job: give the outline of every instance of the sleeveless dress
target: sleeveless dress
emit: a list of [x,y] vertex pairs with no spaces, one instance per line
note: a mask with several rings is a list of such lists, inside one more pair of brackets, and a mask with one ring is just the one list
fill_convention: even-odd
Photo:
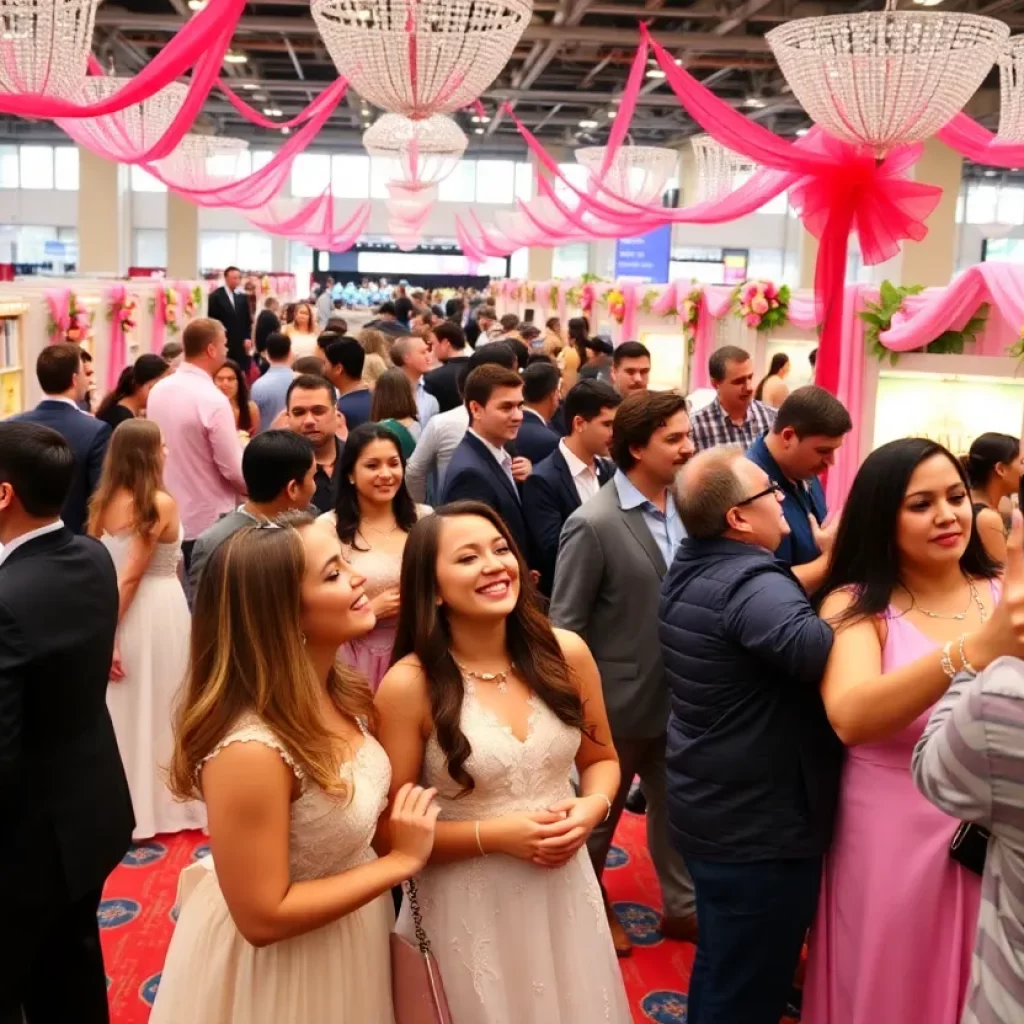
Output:
[[[179,913],[149,1024],[394,1024],[391,990],[389,935],[395,915],[390,891],[346,916],[310,932],[257,949],[246,941],[236,927],[218,884],[211,856],[183,870],[179,883]],[[388,758],[376,740],[364,731],[364,742],[353,759],[341,767],[355,786],[350,804],[326,794],[300,771],[273,732],[254,715],[244,715],[208,757],[234,742],[257,742],[276,749],[300,781],[301,794],[291,805],[289,845],[290,880],[294,882],[327,877],[374,860],[370,844],[387,801],[391,773]]]
[[[959,822],[936,809],[915,789],[910,772],[911,754],[931,715],[930,708],[899,734],[885,741],[848,748],[842,776],[835,833],[825,864],[817,916],[810,934],[809,957],[801,1020],[808,1024],[959,1024],[969,978],[981,895],[981,879],[949,858],[948,847]],[[891,606],[885,614],[888,631],[882,654],[882,670],[885,674],[940,648]]]
[[[165,774],[173,753],[172,723],[177,699],[187,671],[191,618],[177,570],[181,555],[181,532],[176,540],[157,544],[131,604],[118,629],[118,644],[126,678],[108,684],[107,703],[129,784],[136,822],[132,839],[139,841],[159,834],[206,827],[206,811],[201,801],[178,802],[166,787]],[[113,535],[105,533],[102,539],[120,573],[133,540],[132,530]]]
[[[553,870],[499,854],[428,867],[417,879],[423,923],[438,962],[454,1022],[461,1024],[629,1024],[632,1019],[606,918],[601,891],[584,845],[567,865]],[[434,733],[426,743],[422,784],[437,787],[442,821],[487,819],[514,812],[539,811],[574,795],[569,779],[580,740],[579,731],[562,723],[539,698],[533,697],[527,737],[523,743],[478,700],[472,682],[466,679],[460,726],[473,748],[465,766],[476,782],[475,790],[458,798],[460,787],[449,776]],[[406,901],[396,930],[413,940],[413,924]]]

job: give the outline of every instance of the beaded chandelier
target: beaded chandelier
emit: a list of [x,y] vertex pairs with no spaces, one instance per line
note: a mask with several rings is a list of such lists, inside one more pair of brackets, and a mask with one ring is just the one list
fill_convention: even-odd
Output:
[[363,99],[387,111],[418,119],[462,109],[481,94],[504,67],[532,15],[532,0],[312,0],[311,9],[314,20],[336,67]]
[[244,176],[241,161],[242,154],[248,150],[248,143],[241,139],[200,135],[195,133],[188,133],[168,157],[156,162],[156,167],[170,186],[193,190],[214,189],[231,183]]
[[715,199],[732,192],[738,185],[740,176],[751,169],[751,161],[718,143],[711,135],[701,134],[691,138],[697,173],[697,202]]
[[969,14],[922,11],[896,12],[894,0],[886,0],[885,11],[797,19],[777,26],[765,36],[793,93],[813,120],[832,135],[851,144],[869,147],[879,159],[895,146],[929,138],[959,112],[981,84],[1009,37],[1009,27],[997,19]]
[[1024,142],[1024,36],[1018,36],[1011,39],[999,57],[1001,102],[1000,107],[1000,119],[997,137],[999,141],[1014,143]]
[[92,44],[95,15],[100,0],[0,0],[0,92],[35,93],[62,99],[77,99],[85,79]]
[[422,120],[414,120],[398,114],[388,113],[380,117],[363,135],[363,144],[370,156],[390,161],[394,164],[392,177],[409,185],[423,188],[435,185],[453,172],[468,145],[467,137],[458,125],[449,117],[438,114]]
[[[127,107],[113,114],[92,118],[75,118],[59,119],[56,123],[75,141],[110,158],[125,162],[131,162],[151,148],[167,131],[183,103],[189,89],[185,85],[173,83],[141,102]],[[97,76],[86,78],[81,91],[81,103],[92,104],[108,99],[131,79],[126,78]]]
[[592,183],[598,183],[611,195],[637,205],[659,204],[662,196],[677,168],[678,154],[674,149],[643,146],[622,145],[618,148],[606,172],[601,176],[607,147],[585,147],[575,151],[576,160],[589,171]]

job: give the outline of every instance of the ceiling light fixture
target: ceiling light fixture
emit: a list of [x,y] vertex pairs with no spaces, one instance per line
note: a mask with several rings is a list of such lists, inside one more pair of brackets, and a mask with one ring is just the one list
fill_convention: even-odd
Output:
[[481,115],[479,119],[480,123],[487,124],[491,122],[491,117],[486,115]]
[[614,119],[617,115],[617,111],[613,110],[609,110],[605,112],[608,119]]
[[363,117],[371,117],[371,111],[367,108],[363,106],[361,113]]
[[473,115],[471,118],[471,122],[475,124],[481,123],[480,122],[480,117],[477,115]]
[[595,120],[589,119],[584,119],[579,122],[579,127],[583,129],[592,129],[597,127],[599,123]]
[[254,83],[246,83],[241,86],[242,89],[249,91],[255,91],[260,87]]
[[655,80],[660,79],[664,79],[666,76],[665,72],[659,68],[651,68],[646,73],[646,78]]
[[761,109],[765,107],[767,101],[757,96],[747,96],[743,102],[743,105],[749,108],[756,109]]
[[919,6],[930,7],[936,6],[942,2],[942,0],[912,0],[912,2]]
[[796,136],[801,137],[805,136],[809,133],[807,128],[801,128],[796,130]]
[[485,129],[477,127],[479,128],[474,129],[474,133],[478,135],[482,135],[484,134],[484,130]]
[[277,108],[268,107],[263,110],[264,115],[268,117],[277,117],[282,116],[282,111]]
[[205,8],[207,0],[188,0],[188,8],[194,12],[199,12]]
[[224,55],[223,59],[225,63],[240,65],[248,62],[248,57],[243,53],[236,51],[227,51]]

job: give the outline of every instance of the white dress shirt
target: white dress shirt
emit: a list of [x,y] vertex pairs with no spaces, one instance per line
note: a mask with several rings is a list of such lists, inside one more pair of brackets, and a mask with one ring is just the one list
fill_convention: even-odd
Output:
[[514,489],[518,498],[519,494],[514,477],[512,473],[512,456],[503,448],[496,447],[471,428],[467,431],[478,439],[488,450],[506,474]]
[[594,468],[588,465],[578,458],[568,447],[563,437],[559,442],[559,450],[566,462],[581,502],[584,503],[597,494],[600,488],[600,482]]
[[0,546],[0,566],[9,557],[12,552],[22,545],[47,534],[58,531],[64,527],[63,521],[58,517],[55,521],[15,537],[6,546]]

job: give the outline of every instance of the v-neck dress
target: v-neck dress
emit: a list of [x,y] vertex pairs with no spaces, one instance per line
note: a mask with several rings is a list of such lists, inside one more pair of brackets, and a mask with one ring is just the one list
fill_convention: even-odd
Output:
[[[564,867],[545,868],[500,853],[427,868],[417,879],[423,923],[439,965],[454,1022],[461,1024],[628,1024],[632,1020],[607,922],[600,888],[584,845]],[[464,796],[447,771],[444,755],[433,733],[425,749],[423,785],[437,787],[442,822],[484,820],[518,812],[538,812],[574,795],[569,779],[580,741],[580,731],[563,723],[539,698],[533,697],[526,736],[521,740],[479,699],[471,681],[466,680],[460,725],[473,750],[465,765],[476,787]],[[413,940],[415,936],[407,900],[396,930]]]

